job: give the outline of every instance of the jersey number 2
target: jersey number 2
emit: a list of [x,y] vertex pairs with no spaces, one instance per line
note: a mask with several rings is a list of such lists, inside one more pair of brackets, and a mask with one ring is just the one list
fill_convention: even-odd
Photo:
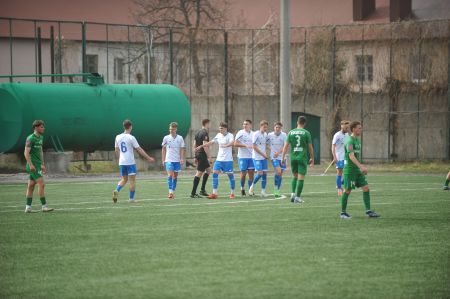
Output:
[[128,152],[127,151],[126,143],[125,142],[121,142],[120,146],[121,150],[121,152],[126,153],[124,152]]

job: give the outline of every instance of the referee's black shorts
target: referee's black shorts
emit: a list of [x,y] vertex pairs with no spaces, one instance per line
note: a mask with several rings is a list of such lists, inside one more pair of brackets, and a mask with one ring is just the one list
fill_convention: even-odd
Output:
[[207,158],[207,157],[206,153],[202,152],[197,154],[196,154],[195,158],[197,159],[197,170],[203,172],[208,168],[210,167],[210,164]]

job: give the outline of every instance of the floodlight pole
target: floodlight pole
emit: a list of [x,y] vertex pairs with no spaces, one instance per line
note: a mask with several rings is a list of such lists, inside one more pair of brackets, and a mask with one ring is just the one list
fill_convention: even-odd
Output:
[[291,127],[291,91],[290,68],[290,0],[280,0],[280,9],[281,13],[280,24],[280,121],[283,123],[285,130],[289,131]]

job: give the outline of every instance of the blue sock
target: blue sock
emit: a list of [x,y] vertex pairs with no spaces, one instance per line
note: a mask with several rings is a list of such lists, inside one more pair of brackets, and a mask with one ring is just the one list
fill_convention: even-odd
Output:
[[123,187],[124,186],[117,185],[116,190],[117,192],[121,192],[120,191]]
[[212,182],[213,189],[218,189],[219,181],[218,176],[219,178],[219,174],[217,173],[213,173],[213,177]]
[[243,179],[241,179],[240,182],[241,189],[244,189],[245,183],[245,178]]
[[172,181],[172,187],[173,189],[171,190],[175,191],[177,183],[177,178],[173,178]]
[[336,180],[336,184],[338,189],[341,189],[342,185],[342,176],[338,175],[337,174]]
[[170,176],[167,177],[168,188],[169,190],[173,190],[172,187],[172,177]]
[[136,191],[131,191],[130,189],[130,198],[129,196],[130,200],[134,200],[135,192]]
[[235,181],[234,174],[228,174],[229,181],[230,185],[230,189],[233,190],[235,189]]
[[276,188],[276,189],[280,189],[280,186],[281,176],[275,175],[274,178],[274,184]]
[[262,184],[261,182],[262,186],[261,184],[262,189],[266,189],[267,181],[267,175],[265,172],[262,176]]
[[255,176],[253,181],[253,185],[257,185],[256,184],[262,176],[263,175],[256,174],[256,176]]
[[278,188],[281,189],[282,179],[282,175],[280,175],[279,178],[278,184],[279,182]]

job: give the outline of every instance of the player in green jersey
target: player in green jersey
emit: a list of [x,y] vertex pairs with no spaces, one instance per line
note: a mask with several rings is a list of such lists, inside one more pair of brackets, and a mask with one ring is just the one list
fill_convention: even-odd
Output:
[[310,132],[304,129],[306,122],[306,117],[300,115],[297,120],[297,127],[289,132],[282,151],[282,161],[285,161],[286,152],[288,147],[291,146],[291,168],[293,175],[291,182],[291,202],[298,203],[302,203],[301,194],[303,189],[305,176],[307,172],[308,163],[310,166],[314,165],[314,155],[311,136]]
[[32,199],[35,185],[37,185],[43,212],[50,212],[54,209],[48,207],[46,202],[44,190],[45,185],[44,180],[42,175],[46,172],[42,147],[43,145],[43,134],[45,130],[45,126],[43,120],[35,120],[32,125],[34,131],[33,134],[29,135],[26,140],[24,155],[27,162],[26,165],[26,169],[29,175],[28,185],[26,195],[26,204],[25,213],[32,213]]
[[358,188],[362,188],[363,192],[363,198],[367,216],[372,218],[380,216],[371,210],[370,205],[370,193],[368,184],[365,177],[367,174],[367,168],[361,164],[361,144],[358,138],[361,135],[362,127],[360,122],[355,121],[350,124],[350,129],[351,135],[346,137],[344,144],[345,154],[345,164],[343,172],[344,176],[344,187],[345,191],[341,199],[341,206],[342,208],[340,217],[343,219],[348,219],[352,217],[346,211],[348,199],[352,189]]
[[450,190],[449,186],[450,178],[450,171],[449,171],[446,177],[446,180],[444,184],[443,190]]

